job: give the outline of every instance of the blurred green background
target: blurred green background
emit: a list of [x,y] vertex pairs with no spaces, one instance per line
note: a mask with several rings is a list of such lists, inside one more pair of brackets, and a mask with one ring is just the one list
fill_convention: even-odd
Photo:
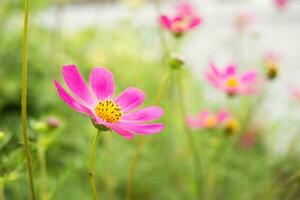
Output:
[[[32,153],[36,189],[39,199],[91,199],[87,173],[91,139],[97,133],[89,118],[75,112],[64,104],[58,97],[53,83],[55,79],[61,81],[61,65],[66,64],[76,64],[86,79],[94,66],[104,66],[113,72],[118,93],[130,85],[143,89],[147,97],[145,105],[151,105],[155,97],[158,88],[169,70],[162,57],[163,52],[159,36],[158,26],[137,26],[135,22],[136,16],[123,17],[110,27],[99,24],[68,30],[63,23],[63,12],[66,6],[93,3],[92,6],[126,6],[129,11],[137,9],[150,3],[145,1],[71,1],[48,1],[31,1],[30,16],[30,37],[28,73],[28,108],[30,141]],[[162,120],[166,127],[162,133],[146,137],[133,184],[133,199],[138,200],[214,199],[243,200],[264,199],[300,199],[300,180],[299,161],[297,116],[291,115],[297,106],[291,101],[285,113],[284,120],[272,119],[271,113],[261,112],[261,104],[268,104],[269,99],[264,98],[264,94],[257,97],[241,97],[231,100],[222,96],[215,102],[206,97],[212,89],[209,85],[194,74],[189,61],[182,71],[184,78],[184,88],[187,111],[194,114],[203,109],[217,110],[226,108],[238,118],[242,125],[240,131],[232,136],[228,136],[221,130],[200,130],[192,132],[197,146],[201,164],[196,170],[201,176],[199,186],[195,181],[195,171],[192,152],[184,131],[184,123],[178,107],[178,94],[172,90],[173,78],[159,105],[166,111]],[[17,200],[29,199],[27,175],[22,143],[20,109],[21,111],[21,65],[23,18],[23,1],[15,0],[5,0],[0,2],[0,158],[0,199]],[[138,138],[128,141],[114,133],[105,133],[101,137],[96,154],[96,183],[100,199],[125,199],[129,167],[134,157]],[[276,143],[272,139],[277,133],[295,132],[294,137],[283,150],[278,153]],[[42,19],[50,9],[53,14],[55,24],[47,26]],[[272,92],[273,83],[266,83],[267,92]],[[167,37],[167,41],[176,47],[171,37]],[[262,114],[258,121],[254,119],[258,113]],[[184,48],[194,48],[185,44]],[[258,65],[257,69],[264,71]],[[157,23],[155,18],[153,24]]]

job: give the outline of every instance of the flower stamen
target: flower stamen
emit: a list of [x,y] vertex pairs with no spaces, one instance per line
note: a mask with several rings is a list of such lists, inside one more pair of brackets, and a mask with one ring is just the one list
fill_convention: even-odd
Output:
[[110,123],[114,123],[119,121],[121,119],[122,115],[122,110],[120,106],[112,100],[106,100],[102,102],[100,101],[95,108],[95,111],[98,116],[99,117],[103,120]]
[[229,77],[226,82],[226,86],[230,88],[237,88],[239,85],[239,83],[236,77],[232,76],[233,77]]

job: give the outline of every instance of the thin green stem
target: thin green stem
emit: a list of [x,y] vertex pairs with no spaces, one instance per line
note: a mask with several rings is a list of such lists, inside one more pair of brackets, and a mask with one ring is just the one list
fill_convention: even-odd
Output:
[[90,154],[89,167],[88,174],[91,188],[93,196],[93,200],[97,200],[97,194],[95,181],[94,176],[94,169],[95,157],[96,149],[100,136],[100,132],[98,129],[98,131],[92,142],[92,144]]
[[35,200],[34,182],[33,179],[32,164],[30,151],[29,146],[29,142],[27,124],[27,76],[28,54],[28,30],[29,22],[28,24],[29,18],[29,0],[25,0],[25,4],[24,25],[23,39],[22,60],[22,93],[21,108],[22,126],[23,142],[24,144],[25,154],[27,162],[27,166],[29,179],[31,195],[31,200]]
[[38,156],[41,172],[40,170],[41,176],[41,184],[40,199],[43,200],[48,200],[49,198],[47,188],[47,174],[46,157],[45,158],[46,151],[45,146],[43,142],[43,138],[39,138],[38,141],[38,146],[37,150],[38,152]]
[[[202,174],[202,168],[196,143],[195,144],[195,140],[191,131],[186,125],[184,122],[184,130],[186,134],[190,149],[192,153],[193,157],[193,161],[195,173],[196,182],[197,186],[196,190],[198,194],[196,195],[200,196],[200,182]],[[182,71],[180,71],[175,74],[175,81],[178,94],[179,106],[180,111],[183,119],[184,120],[186,113],[184,97],[183,88],[183,82],[180,72]]]
[[139,138],[137,144],[135,152],[134,159],[133,159],[130,167],[128,180],[127,187],[127,200],[131,200],[132,198],[132,191],[133,181],[135,173],[137,166],[138,161],[139,161],[142,148],[145,141],[144,138]]
[[0,200],[5,200],[4,189],[4,184],[3,181],[2,183],[0,179]]

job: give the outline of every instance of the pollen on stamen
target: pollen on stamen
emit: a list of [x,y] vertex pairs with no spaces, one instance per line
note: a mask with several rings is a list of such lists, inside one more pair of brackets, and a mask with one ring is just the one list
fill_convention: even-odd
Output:
[[114,123],[120,120],[122,116],[122,110],[120,106],[113,101],[111,100],[106,100],[103,102],[99,102],[96,107],[95,110],[96,114],[103,120],[110,123]]

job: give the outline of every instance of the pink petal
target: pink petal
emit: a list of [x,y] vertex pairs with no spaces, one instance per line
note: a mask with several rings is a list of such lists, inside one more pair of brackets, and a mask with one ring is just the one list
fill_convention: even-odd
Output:
[[94,98],[92,96],[84,80],[75,65],[71,65],[67,66],[64,66],[63,69],[63,76],[66,83],[69,88],[73,93],[75,96],[82,100],[89,105],[93,106],[96,102]]
[[201,24],[202,20],[201,18],[197,17],[193,17],[189,25],[190,30],[191,29],[196,27]]
[[216,76],[220,76],[221,74],[221,73],[218,69],[216,65],[212,62],[210,62],[209,65],[209,70]]
[[226,74],[225,72],[226,76],[235,75],[237,73],[237,69],[236,65],[232,64],[230,66],[229,64],[226,68]]
[[251,72],[244,73],[241,78],[241,82],[244,83],[252,83],[257,81],[257,73],[254,71],[249,71]]
[[146,121],[150,121],[158,119],[164,114],[164,112],[160,107],[156,106],[151,106],[153,107],[149,107],[138,110],[136,112],[130,113],[125,114],[122,118],[124,120],[137,121],[141,121],[145,122]]
[[230,115],[228,111],[223,110],[219,112],[217,118],[218,118],[218,122],[222,122],[226,120]]
[[134,138],[134,134],[131,132],[127,130],[116,124],[110,124],[106,126],[108,126],[108,128],[109,128],[120,135],[126,138],[127,139],[132,140]]
[[194,117],[190,115],[186,117],[186,122],[187,126],[193,129],[195,129],[201,127],[201,125],[199,123],[198,119],[194,119],[196,118]]
[[98,100],[102,101],[106,99],[110,99],[112,98],[114,93],[115,87],[113,76],[113,74],[109,71],[104,68],[96,67],[95,67],[91,73],[90,76],[89,81],[92,89]]
[[122,111],[125,112],[135,108],[142,104],[144,101],[144,97],[145,99],[144,93],[142,90],[135,88],[133,88],[129,87],[116,98],[115,101],[118,104],[122,107]]
[[59,95],[61,98],[65,103],[76,111],[78,112],[87,114],[89,116],[94,118],[93,112],[88,108],[80,103],[67,93],[64,88],[60,85],[58,81],[55,80],[54,83]]
[[164,15],[161,15],[160,18],[160,22],[162,25],[164,27],[168,29],[170,29],[171,25],[171,21],[168,16]]
[[140,124],[124,122],[118,122],[118,125],[123,128],[132,132],[140,134],[153,134],[161,132],[164,129],[164,125],[162,124]]

